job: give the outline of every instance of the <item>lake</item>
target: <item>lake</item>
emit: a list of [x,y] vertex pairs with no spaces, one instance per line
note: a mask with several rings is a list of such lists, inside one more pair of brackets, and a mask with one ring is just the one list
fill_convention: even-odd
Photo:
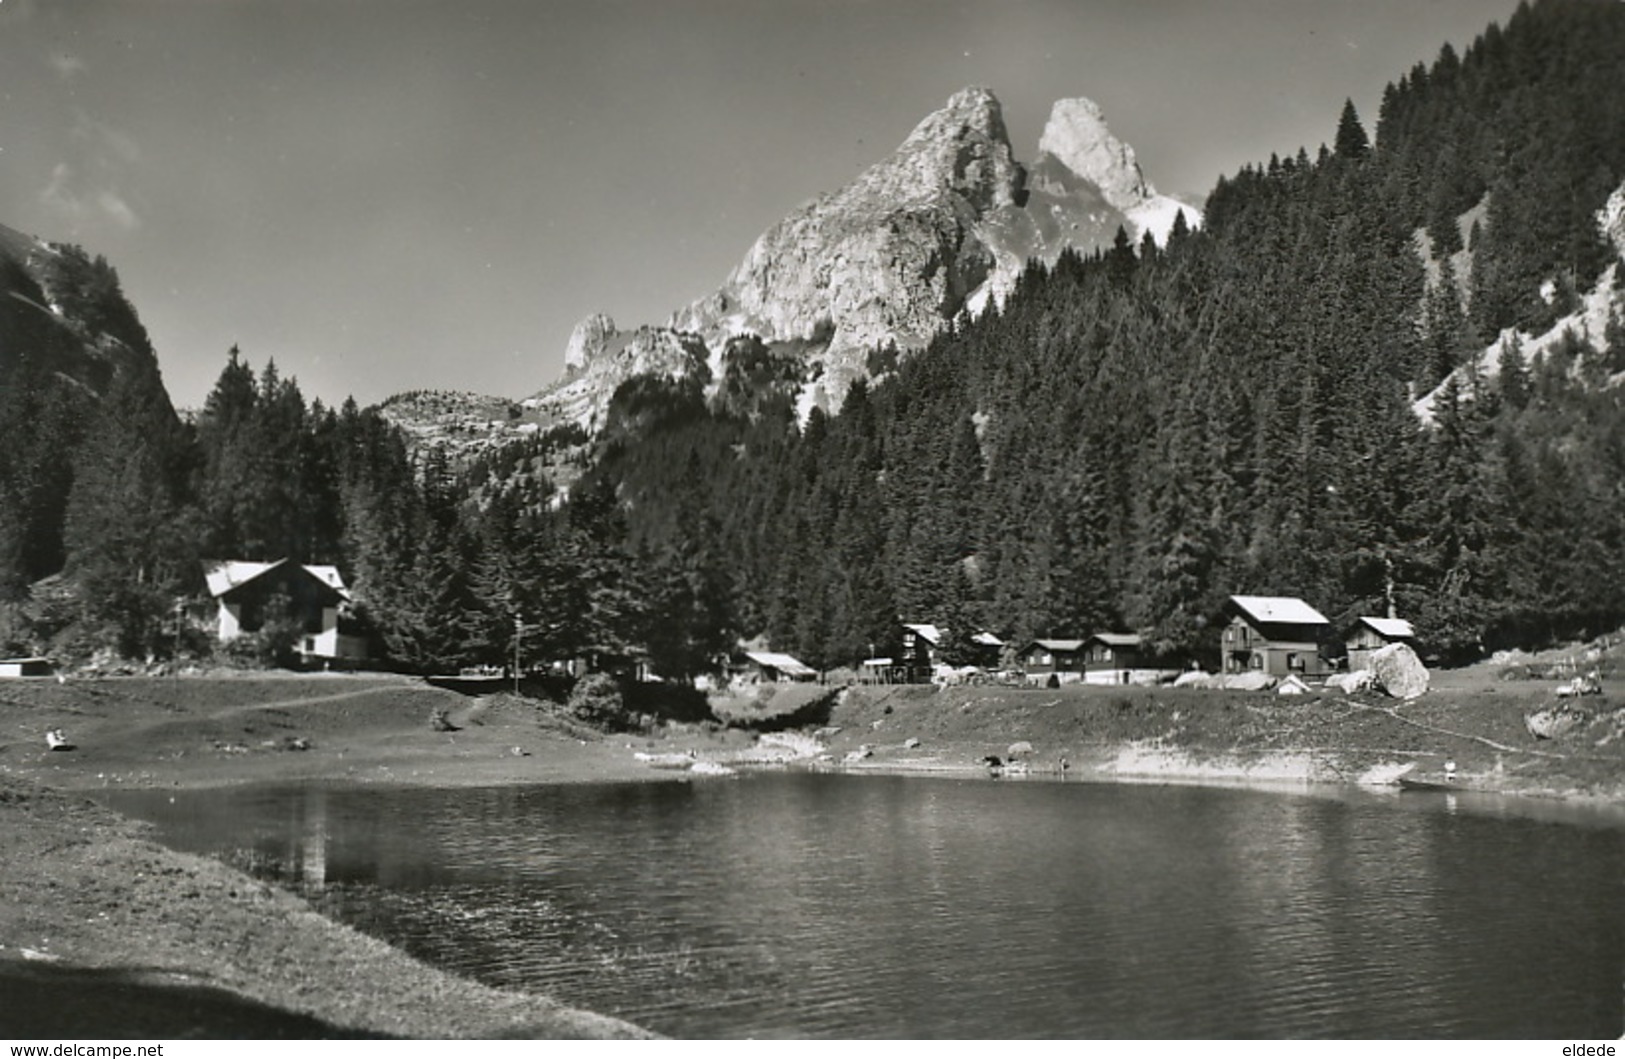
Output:
[[1459,795],[1277,792],[1171,786],[770,773],[705,782],[456,789],[301,787],[106,792],[113,808],[158,823],[162,841],[179,849],[217,854],[298,888],[327,913],[438,965],[498,986],[532,989],[678,1037],[1461,1037],[1593,1039],[1620,1035],[1625,984],[1625,831],[1614,817],[1557,810],[1546,820]]

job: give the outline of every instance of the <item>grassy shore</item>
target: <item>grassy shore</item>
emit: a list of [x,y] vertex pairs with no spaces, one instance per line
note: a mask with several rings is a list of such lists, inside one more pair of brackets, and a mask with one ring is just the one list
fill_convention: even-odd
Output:
[[1016,759],[1035,774],[1067,772],[1070,778],[1391,785],[1402,775],[1442,780],[1446,761],[1456,763],[1456,784],[1464,790],[1625,804],[1625,687],[1608,680],[1603,694],[1575,702],[1585,719],[1557,739],[1538,740],[1525,729],[1524,715],[1557,703],[1550,681],[1499,682],[1474,673],[1445,674],[1425,696],[1404,704],[1375,693],[1314,692],[1299,696],[1166,688],[1062,688],[1049,690],[865,688],[849,693],[831,711],[827,741],[832,758],[850,769],[957,769],[991,756],[1010,759],[1010,747],[1028,743]]
[[[410,679],[385,676],[218,676],[0,681],[0,983],[11,1002],[0,1008],[0,1034],[24,1037],[163,1036],[609,1036],[638,1033],[635,1027],[562,1007],[545,998],[498,991],[433,970],[383,944],[325,920],[298,898],[213,861],[167,851],[146,838],[144,828],[85,800],[96,789],[303,781],[436,786],[686,780],[685,759],[737,765],[764,756],[749,732],[691,725],[638,736],[599,734],[516,696],[469,698]],[[1462,788],[1625,805],[1625,682],[1605,678],[1602,694],[1579,701],[1584,720],[1558,739],[1536,740],[1523,726],[1526,713],[1556,703],[1554,680],[1504,680],[1496,666],[1436,674],[1433,690],[1411,703],[1331,691],[1299,696],[1159,688],[1001,688],[857,687],[826,694],[807,688],[778,696],[749,721],[770,724],[775,711],[813,717],[794,742],[806,766],[985,774],[984,756],[1017,756],[1033,776],[1209,782],[1392,782],[1397,774],[1436,775],[1452,759]],[[42,737],[48,729],[62,728],[77,749],[52,753]],[[442,710],[456,731],[435,731],[429,717]]]
[[[167,850],[146,837],[146,828],[95,805],[82,792],[117,786],[206,786],[255,781],[312,779],[440,784],[563,782],[647,775],[623,747],[559,724],[542,727],[533,708],[476,702],[396,677],[288,677],[75,680],[20,680],[0,683],[0,994],[0,1036],[67,1039],[146,1037],[612,1037],[644,1035],[638,1028],[531,995],[497,990],[432,969],[383,943],[322,918],[301,899],[214,861]],[[427,722],[432,706],[448,708],[462,731],[432,733]],[[61,727],[77,747],[71,752],[47,751],[42,733]]]

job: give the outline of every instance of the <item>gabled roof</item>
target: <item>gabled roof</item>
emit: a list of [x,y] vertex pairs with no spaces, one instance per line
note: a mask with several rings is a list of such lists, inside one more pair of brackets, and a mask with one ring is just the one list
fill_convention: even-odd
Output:
[[228,560],[206,566],[205,571],[207,586],[211,595],[217,597],[238,586],[249,582],[261,576],[271,569],[287,561],[264,562]]
[[816,676],[816,671],[787,654],[763,651],[745,651],[746,657],[760,665],[776,669],[791,676]]
[[1358,619],[1359,624],[1363,624],[1384,637],[1391,640],[1411,639],[1415,638],[1415,632],[1410,622],[1404,619],[1363,616]]
[[904,623],[903,627],[914,632],[920,637],[933,644],[938,644],[941,640],[944,633],[933,624],[917,624]]
[[1035,639],[1029,644],[1029,648],[1038,647],[1054,652],[1074,652],[1080,649],[1085,641],[1076,639]]
[[1265,624],[1328,624],[1328,620],[1323,615],[1301,599],[1289,597],[1247,596],[1238,595],[1230,597],[1229,602],[1254,621]]
[[[947,634],[947,630],[942,629],[933,624],[925,623],[904,623],[903,627],[912,631],[933,645],[939,644]],[[972,636],[972,641],[983,646],[998,647],[1003,647],[1003,641],[990,633],[985,632],[979,632]]]
[[1142,645],[1142,638],[1139,634],[1106,632],[1092,634],[1088,641],[1092,642],[1097,641],[1113,647],[1137,647]]
[[[291,565],[289,560],[282,559],[272,562],[227,560],[205,566],[205,575],[207,586],[212,597],[218,597],[259,578],[276,569]],[[331,565],[312,565],[299,567],[344,598],[349,599],[349,593],[337,568]]]
[[336,566],[321,564],[305,564],[303,568],[329,586],[342,594],[347,594],[347,590],[342,578]]

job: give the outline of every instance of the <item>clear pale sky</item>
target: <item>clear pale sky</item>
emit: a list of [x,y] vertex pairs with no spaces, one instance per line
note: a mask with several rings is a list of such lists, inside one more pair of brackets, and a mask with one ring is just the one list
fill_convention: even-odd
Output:
[[834,189],[892,150],[924,116],[964,85],[985,84],[1000,98],[1018,159],[1029,161],[1053,100],[1092,97],[1159,190],[1200,201],[1221,173],[1330,140],[1345,96],[1373,131],[1382,88],[1450,41],[1460,53],[1489,23],[1509,18],[1516,0],[537,0],[0,0],[0,223],[107,256],[144,321],[177,404],[199,405],[235,342],[257,369],[270,358],[311,397],[372,403],[407,388],[443,388],[525,397],[558,377],[570,328],[590,311],[608,311],[622,327],[654,322],[716,287],[763,229],[817,193]]

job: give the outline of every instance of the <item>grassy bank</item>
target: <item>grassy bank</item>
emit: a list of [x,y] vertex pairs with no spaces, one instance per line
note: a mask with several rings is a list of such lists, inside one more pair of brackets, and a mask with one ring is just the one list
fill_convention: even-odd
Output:
[[[297,897],[209,859],[174,853],[145,838],[145,830],[75,793],[122,786],[207,786],[260,781],[330,780],[357,783],[481,784],[651,778],[623,747],[506,695],[477,701],[399,677],[221,676],[205,678],[5,681],[0,683],[0,989],[0,1037],[169,1037],[496,1036],[591,1037],[640,1035],[636,1027],[559,1005],[544,997],[499,991],[427,967],[383,943],[330,922]],[[47,751],[42,735],[60,727],[77,748],[70,752]],[[427,720],[443,708],[458,731],[435,732]]]
[[[81,790],[128,786],[216,786],[241,783],[319,780],[358,783],[407,783],[442,786],[573,782],[650,778],[627,752],[628,739],[606,736],[536,702],[504,694],[472,698],[410,678],[385,675],[253,675],[228,673],[201,677],[74,680],[31,679],[0,681],[0,775],[24,776],[55,787]],[[43,735],[51,728],[60,728],[77,747],[72,753],[49,753]],[[442,710],[453,731],[436,731],[430,722],[431,715]]]
[[0,1036],[20,1038],[235,1037],[608,1037],[641,1035],[632,1025],[568,1008],[541,997],[495,990],[434,970],[383,943],[322,918],[302,900],[208,859],[174,853],[145,838],[143,828],[80,797],[14,778],[0,778],[0,973]]
[[832,759],[850,768],[917,769],[973,767],[990,755],[1008,759],[1011,745],[1030,744],[1018,757],[1034,772],[1068,771],[1072,776],[1391,783],[1397,775],[1439,776],[1445,761],[1454,761],[1463,788],[1549,797],[1625,800],[1625,691],[1619,680],[1604,681],[1604,694],[1574,702],[1585,719],[1559,738],[1539,741],[1524,728],[1525,714],[1556,704],[1555,681],[1501,680],[1488,669],[1436,674],[1434,688],[1417,700],[1402,703],[1377,693],[1314,692],[1299,696],[1192,689],[1068,687],[1050,689],[867,687],[851,689],[835,701],[829,714],[825,739]]

